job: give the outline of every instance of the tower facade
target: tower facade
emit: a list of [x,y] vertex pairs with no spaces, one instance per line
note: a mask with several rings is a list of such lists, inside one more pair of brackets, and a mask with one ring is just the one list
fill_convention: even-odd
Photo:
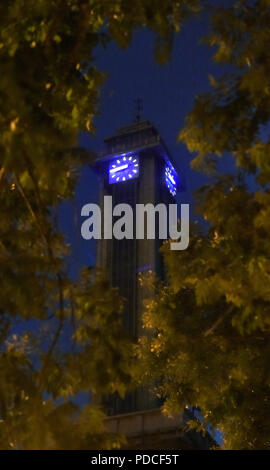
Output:
[[[164,240],[160,240],[157,233],[153,239],[142,238],[137,240],[135,235],[136,219],[136,204],[151,204],[155,205],[162,203],[167,206],[175,202],[176,192],[181,189],[181,182],[174,163],[168,151],[157,130],[147,121],[140,121],[128,126],[120,128],[114,136],[105,139],[105,149],[96,162],[96,166],[100,180],[100,206],[103,210],[104,196],[112,196],[112,207],[122,203],[131,205],[133,212],[134,239],[103,239],[98,241],[97,266],[105,270],[112,286],[117,286],[122,297],[126,299],[123,314],[123,325],[130,335],[138,337],[141,331],[141,316],[146,295],[145,288],[139,282],[140,275],[151,271],[160,278],[164,278],[164,271],[160,248]],[[107,404],[108,414],[115,414],[154,409],[159,405],[154,397],[146,390],[139,390],[130,394],[123,400],[118,397],[110,397]],[[158,222],[158,214],[156,214],[156,222]],[[145,230],[147,224],[145,219]]]

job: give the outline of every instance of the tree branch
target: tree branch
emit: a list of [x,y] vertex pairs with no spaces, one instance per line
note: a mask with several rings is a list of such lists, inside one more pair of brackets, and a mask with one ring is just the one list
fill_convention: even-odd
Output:
[[[48,242],[47,237],[44,231],[42,226],[39,221],[38,218],[35,213],[24,190],[24,189],[20,182],[19,178],[16,173],[14,175],[16,183],[16,184],[23,199],[35,223],[46,245],[48,245]],[[50,253],[51,249],[49,252]]]
[[216,322],[213,324],[211,328],[205,331],[203,336],[206,337],[213,333],[216,329],[225,319],[231,313],[234,308],[234,305],[231,305],[227,312],[218,318]]
[[[36,400],[42,392],[43,387],[45,378],[45,373],[48,367],[51,358],[61,333],[63,327],[64,319],[64,305],[63,286],[63,282],[62,277],[60,272],[58,272],[57,275],[59,295],[59,308],[60,312],[59,323],[51,344],[45,356],[42,367],[39,374],[38,382]],[[39,230],[46,245],[50,259],[53,260],[53,252],[51,248],[49,239],[40,222],[30,203],[22,185],[21,184],[18,176],[15,174],[15,179],[20,193],[29,211]],[[36,196],[38,201],[39,209],[40,214],[42,214],[41,199],[39,194],[39,190],[37,186],[33,172],[28,167],[29,174],[32,180],[35,187]]]

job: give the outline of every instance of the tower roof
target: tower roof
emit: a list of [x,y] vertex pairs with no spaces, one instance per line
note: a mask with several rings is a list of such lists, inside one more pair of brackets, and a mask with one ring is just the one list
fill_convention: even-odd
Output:
[[152,147],[158,147],[159,153],[164,154],[164,153],[171,159],[170,153],[157,130],[148,120],[135,122],[129,125],[118,128],[115,134],[105,139],[104,140],[105,146],[98,156],[98,161],[108,159],[115,155],[136,151]]
[[118,128],[116,134],[112,136],[105,139],[106,140],[103,141],[108,142],[116,137],[120,135],[122,135],[122,136],[136,133],[151,129],[158,135],[158,131],[155,128],[149,121],[145,120],[141,121],[135,122],[129,125]]

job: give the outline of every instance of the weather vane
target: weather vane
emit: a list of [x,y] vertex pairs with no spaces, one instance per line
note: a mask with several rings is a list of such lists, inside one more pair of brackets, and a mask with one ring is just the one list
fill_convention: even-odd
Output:
[[138,98],[135,100],[133,101],[135,101],[136,111],[136,122],[140,122],[141,118],[141,115],[143,108],[142,100]]

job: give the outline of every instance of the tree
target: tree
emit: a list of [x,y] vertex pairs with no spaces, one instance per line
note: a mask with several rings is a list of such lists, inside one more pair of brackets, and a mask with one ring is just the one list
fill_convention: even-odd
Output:
[[[141,364],[139,374],[140,380],[155,380],[159,385],[155,391],[165,399],[164,407],[170,414],[192,405],[197,407],[201,415],[199,426],[217,428],[223,432],[225,449],[270,449],[269,425],[270,421],[270,315],[270,271],[269,210],[270,196],[269,185],[270,179],[269,136],[267,128],[270,117],[270,52],[266,46],[270,38],[269,26],[270,14],[269,1],[259,0],[251,2],[242,0],[229,8],[216,9],[212,16],[212,29],[206,41],[216,48],[214,59],[228,65],[228,73],[220,77],[209,77],[213,88],[210,93],[197,97],[193,109],[187,117],[186,124],[179,137],[196,156],[192,163],[194,168],[206,171],[215,176],[215,183],[204,186],[197,193],[197,209],[206,222],[200,227],[196,223],[192,228],[189,248],[183,252],[171,252],[167,244],[163,249],[170,282],[160,288],[156,297],[148,303],[144,317],[144,327],[154,334],[141,337],[138,349]],[[225,153],[231,153],[242,175],[225,175],[218,172],[218,157]],[[249,184],[252,174],[255,182]]]
[[[0,444],[1,449],[15,448],[28,449],[72,449],[107,448],[118,447],[123,441],[123,437],[107,433],[104,423],[105,414],[100,406],[88,403],[81,408],[76,400],[76,395],[80,392],[101,394],[118,392],[122,397],[130,382],[130,374],[128,370],[128,353],[130,340],[124,335],[121,316],[122,302],[116,290],[111,290],[101,274],[84,271],[77,283],[61,277],[61,281],[52,279],[52,272],[45,264],[45,271],[39,273],[39,278],[31,276],[33,302],[27,292],[20,292],[18,284],[21,274],[31,275],[31,269],[22,268],[21,273],[17,271],[13,280],[3,286],[4,294],[6,286],[14,284],[15,294],[11,296],[13,305],[16,299],[22,311],[13,315],[2,311],[1,334],[2,338],[0,364],[1,431]],[[37,263],[25,250],[24,259],[29,265]],[[23,313],[31,319],[30,324],[22,318]],[[51,316],[46,315],[45,306],[52,312]],[[47,305],[58,304],[54,309]],[[40,291],[42,298],[35,298]],[[62,296],[62,300],[57,299],[58,295]],[[61,282],[61,288],[56,283]],[[44,299],[46,293],[48,298]]]
[[123,48],[129,44],[134,29],[142,26],[150,28],[157,33],[156,57],[161,61],[168,57],[173,32],[179,29],[183,20],[200,6],[197,0],[164,2],[156,0],[140,1],[55,0],[51,2],[44,0],[8,0],[0,6],[1,27],[0,36],[0,123],[1,131],[0,184],[1,204],[0,227],[1,331],[0,386],[1,448],[74,448],[107,447],[120,444],[118,439],[105,433],[102,414],[97,407],[87,406],[81,410],[71,399],[81,390],[101,393],[124,392],[130,383],[128,341],[121,329],[121,298],[101,279],[93,280],[86,270],[75,282],[69,278],[67,268],[68,245],[57,229],[57,208],[60,202],[72,198],[79,167],[92,159],[92,154],[77,147],[77,132],[84,129],[94,130],[93,119],[98,109],[98,98],[104,75],[93,66],[93,51],[96,46],[113,39]]

